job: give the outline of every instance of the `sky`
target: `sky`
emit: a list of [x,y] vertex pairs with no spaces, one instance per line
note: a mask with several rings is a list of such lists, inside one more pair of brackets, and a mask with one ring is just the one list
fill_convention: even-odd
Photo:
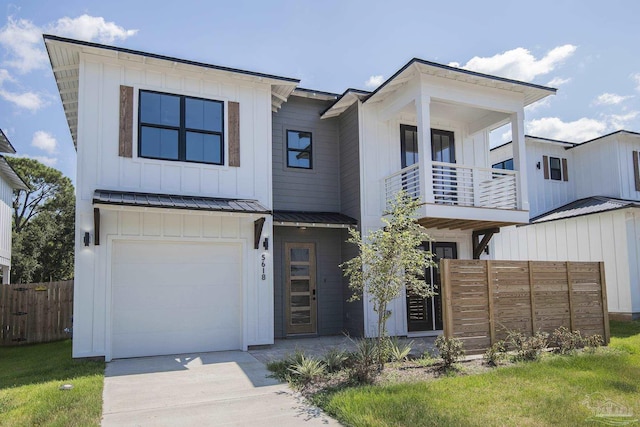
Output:
[[[373,90],[413,57],[557,88],[557,94],[524,109],[526,134],[578,143],[621,129],[640,131],[640,2],[634,0],[528,1],[379,1],[319,0],[219,1],[214,0],[159,2],[150,10],[148,1],[106,1],[78,0],[36,1],[0,0],[0,126],[21,156],[35,158],[75,179],[76,155],[41,35],[46,33],[225,66],[301,79],[301,87],[339,93],[350,87]],[[510,134],[501,128],[491,136],[494,144],[510,140]]]

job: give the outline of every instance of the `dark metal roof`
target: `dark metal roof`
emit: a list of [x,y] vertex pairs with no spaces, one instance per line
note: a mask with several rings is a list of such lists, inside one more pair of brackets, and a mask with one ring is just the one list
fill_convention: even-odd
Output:
[[267,214],[271,213],[268,209],[264,207],[256,200],[235,199],[163,194],[131,192],[104,190],[99,189],[94,191],[93,204],[108,204],[141,207],[149,207],[194,210],[228,212],[260,213]]
[[191,65],[218,70],[242,74],[258,77],[280,80],[295,83],[300,83],[299,79],[292,78],[257,72],[234,68],[216,65],[156,54],[130,49],[77,40],[48,34],[43,34],[44,41],[51,40],[78,45],[103,49],[130,54],[163,60]]
[[610,136],[621,133],[625,134],[638,136],[640,133],[631,131],[623,130],[619,130],[592,139],[578,144],[574,144],[574,146],[572,147],[567,148],[570,149],[583,146],[592,142],[597,141]]
[[594,196],[578,200],[531,219],[530,223],[533,224],[576,217],[586,215],[626,208],[640,208],[640,201],[618,199],[599,196]]
[[[578,144],[570,142],[558,140],[547,138],[530,135],[525,134],[525,139],[527,138],[545,141],[561,144],[568,145],[570,149],[571,148],[576,145],[578,145]],[[512,144],[513,141],[508,141],[490,149],[490,151],[492,151],[503,147],[507,145]]]
[[313,212],[291,211],[274,211],[273,216],[274,222],[298,223],[311,224],[333,224],[356,225],[358,221],[348,216],[339,213],[327,212]]

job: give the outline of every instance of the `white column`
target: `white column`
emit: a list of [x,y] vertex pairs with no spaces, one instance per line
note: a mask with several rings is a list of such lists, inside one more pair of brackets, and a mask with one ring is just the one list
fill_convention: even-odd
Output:
[[430,96],[423,94],[421,88],[421,95],[415,99],[417,119],[417,124],[419,151],[420,176],[421,198],[424,203],[434,203],[433,185],[431,149],[431,136],[430,113]]
[[519,110],[518,112],[511,114],[512,141],[514,169],[518,172],[516,183],[517,199],[517,206],[519,210],[529,210],[527,172],[526,149],[524,131],[524,114],[523,110]]
[[10,284],[10,270],[11,270],[9,266],[2,266],[2,284]]

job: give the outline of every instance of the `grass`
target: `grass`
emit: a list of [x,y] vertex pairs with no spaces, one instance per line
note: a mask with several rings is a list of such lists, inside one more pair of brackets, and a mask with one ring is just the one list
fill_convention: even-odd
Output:
[[509,367],[495,369],[483,374],[442,378],[410,384],[349,388],[317,396],[316,403],[347,425],[358,426],[473,426],[516,425],[521,426],[584,425],[593,414],[586,402],[591,394],[600,393],[597,398],[608,399],[626,406],[640,419],[640,321],[631,323],[610,322],[612,336],[610,347],[592,354],[583,353],[576,356],[551,355],[536,363],[522,363]]
[[[51,343],[25,346],[0,348],[0,426],[86,426],[99,425],[102,408],[102,393],[104,373],[104,363],[95,361],[80,361],[71,359],[71,340]],[[60,385],[68,383],[73,384],[73,389],[68,391],[59,390]]]

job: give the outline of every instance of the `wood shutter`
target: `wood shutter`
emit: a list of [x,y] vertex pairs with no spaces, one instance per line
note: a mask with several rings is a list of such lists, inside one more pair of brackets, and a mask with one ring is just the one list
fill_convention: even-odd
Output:
[[548,156],[543,156],[543,163],[544,179],[549,179],[549,163]]
[[239,111],[239,102],[228,102],[228,130],[229,162],[229,166],[234,167],[240,167],[240,134]]
[[636,151],[633,151],[633,164],[634,168],[635,186],[636,191],[640,191],[640,152]]
[[563,181],[568,181],[568,166],[566,157],[561,159],[562,163],[562,173]]
[[119,135],[119,156],[131,158],[132,156],[133,134],[133,87],[120,85],[120,112]]

